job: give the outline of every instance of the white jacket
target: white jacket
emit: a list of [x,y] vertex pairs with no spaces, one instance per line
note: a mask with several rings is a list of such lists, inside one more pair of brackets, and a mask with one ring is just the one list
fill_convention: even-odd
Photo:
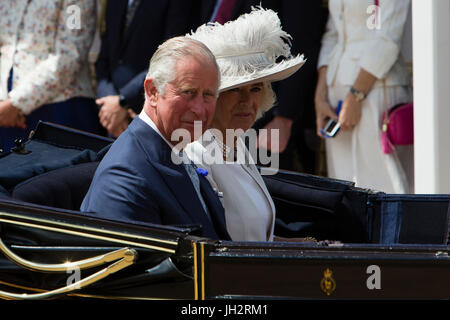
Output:
[[[342,85],[353,85],[362,67],[379,79],[386,78],[386,86],[410,85],[410,76],[405,66],[401,52],[401,46],[404,27],[409,13],[410,0],[379,0],[380,10],[379,28],[374,25],[375,19],[375,11],[370,10],[375,1],[349,0],[329,0],[329,10],[330,14],[325,34],[322,39],[322,45],[319,57],[318,68],[322,66],[328,66],[327,77],[327,83],[330,87],[336,82]],[[379,80],[375,86],[382,85]]]
[[[199,167],[208,171],[206,178],[210,183],[213,189],[218,195],[224,207],[227,229],[233,241],[272,241],[275,223],[275,206],[267,188],[252,159],[245,164],[221,164],[213,159],[218,156],[222,157],[221,149],[215,142],[207,138],[204,140],[199,140],[187,145],[184,150],[191,160]],[[238,139],[238,152],[244,152],[246,159],[251,156],[241,139]],[[219,153],[211,157],[209,153],[213,148],[219,148]]]
[[[50,103],[63,101],[76,96],[94,97],[88,63],[88,53],[94,37],[96,21],[96,2],[92,0],[17,0],[2,0],[0,6],[0,100],[11,99],[13,105],[21,109],[24,113],[28,114],[42,105]],[[11,68],[13,68],[13,88],[11,92],[7,93],[7,84]]]

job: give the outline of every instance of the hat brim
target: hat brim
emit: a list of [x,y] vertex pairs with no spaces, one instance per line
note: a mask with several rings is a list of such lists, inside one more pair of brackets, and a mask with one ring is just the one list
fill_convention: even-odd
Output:
[[271,68],[265,69],[261,72],[253,74],[248,77],[242,77],[230,79],[231,78],[222,78],[221,83],[219,89],[219,93],[235,88],[252,84],[262,82],[274,82],[283,80],[287,78],[299,70],[303,65],[306,61],[302,55],[293,59],[289,60],[286,64],[282,65],[280,71],[280,64],[275,65]]

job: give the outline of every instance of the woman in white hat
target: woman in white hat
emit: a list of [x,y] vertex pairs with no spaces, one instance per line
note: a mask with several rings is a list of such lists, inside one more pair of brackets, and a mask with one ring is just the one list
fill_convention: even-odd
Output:
[[[204,174],[221,199],[225,209],[227,229],[233,241],[272,241],[275,218],[275,206],[260,174],[254,163],[255,153],[250,150],[256,150],[256,141],[250,141],[249,150],[245,145],[243,137],[247,136],[258,115],[273,106],[276,97],[269,83],[287,78],[298,70],[304,63],[303,56],[292,57],[290,50],[290,35],[282,30],[279,18],[274,11],[257,8],[250,13],[242,15],[237,19],[222,25],[218,23],[203,25],[189,36],[204,43],[214,53],[221,72],[221,83],[214,117],[210,128],[201,139],[187,146],[185,151],[197,166],[203,169]],[[276,62],[279,57],[286,57],[282,62]],[[245,135],[237,136],[246,131]]]

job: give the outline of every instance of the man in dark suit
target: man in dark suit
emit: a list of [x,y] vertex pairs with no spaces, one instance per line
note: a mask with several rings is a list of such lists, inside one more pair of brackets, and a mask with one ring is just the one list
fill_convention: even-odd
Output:
[[[202,236],[217,239],[230,239],[226,230],[224,210],[217,196],[204,176],[197,173],[190,162],[179,164],[178,152],[173,151],[173,146],[179,146],[173,137],[176,131],[186,133],[189,138],[185,143],[190,142],[209,127],[214,113],[219,83],[219,71],[213,55],[201,42],[185,37],[177,37],[169,40],[162,44],[152,57],[148,74],[144,83],[145,93],[145,103],[142,111],[133,121],[128,128],[113,144],[99,165],[87,194],[81,206],[82,211],[95,212],[99,217],[128,222],[140,222],[171,225],[202,225]],[[201,121],[202,129],[198,134],[194,127],[194,121]]]
[[174,36],[184,35],[198,24],[198,12],[193,12],[197,7],[189,5],[190,1],[180,0],[111,0],[107,2],[101,42],[101,48],[96,65],[97,85],[97,103],[101,108],[99,114],[100,122],[110,135],[117,137],[128,125],[130,119],[128,110],[132,110],[136,114],[140,112],[142,107],[144,98],[143,85],[150,58],[159,44]]
[[[255,123],[254,128],[279,129],[280,168],[309,173],[317,173],[316,160],[316,155],[319,144],[319,139],[316,134],[315,125],[314,95],[317,78],[317,61],[320,49],[321,39],[327,19],[327,1],[309,0],[221,0],[214,1],[203,0],[201,13],[203,23],[207,21],[217,21],[221,23],[235,19],[240,15],[251,11],[251,7],[260,5],[264,8],[273,10],[278,13],[284,30],[291,35],[293,39],[291,51],[293,55],[304,54],[307,61],[300,71],[287,79],[273,84],[273,88],[277,96],[277,105],[267,112]],[[270,147],[270,141],[260,141],[262,146],[266,145]]]

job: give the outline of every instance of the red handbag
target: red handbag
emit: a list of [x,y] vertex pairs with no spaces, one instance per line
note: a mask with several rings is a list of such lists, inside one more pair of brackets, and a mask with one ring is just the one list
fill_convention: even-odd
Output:
[[[399,104],[390,108],[387,108],[387,101],[385,80],[383,80],[385,110],[382,117],[382,129],[381,144],[383,153],[390,154],[395,149],[395,145],[410,145],[414,143],[414,131],[413,108],[413,103]],[[379,8],[379,0],[374,0],[375,5]]]
[[395,145],[410,145],[414,143],[414,130],[413,107],[413,103],[401,103],[389,108],[387,106],[387,101],[386,82],[383,78],[384,101],[385,109],[382,116],[382,130],[381,141],[383,153],[390,154],[395,149]]
[[[399,104],[390,108],[387,108],[385,79],[383,81],[385,105],[386,109],[383,114],[382,119],[382,132],[381,141],[383,153],[390,154],[395,149],[395,145],[410,145],[414,143],[414,132],[413,109],[413,103]],[[375,5],[379,8],[379,0],[374,0]]]
[[410,145],[414,143],[414,136],[413,103],[409,103],[407,104],[399,104],[386,110],[383,114],[382,134],[381,138],[382,150],[384,154],[390,154],[395,149],[395,145]]

